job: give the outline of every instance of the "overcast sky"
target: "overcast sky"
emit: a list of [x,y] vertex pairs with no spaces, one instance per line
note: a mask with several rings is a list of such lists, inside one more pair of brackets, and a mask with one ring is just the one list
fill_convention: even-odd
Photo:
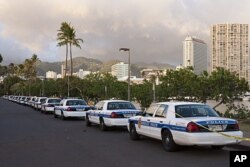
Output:
[[131,49],[131,62],[143,62],[148,63],[152,62],[167,63],[174,65],[178,65],[182,63],[182,42],[188,34],[201,39],[209,44],[210,27],[214,24],[221,23],[240,23],[249,24],[250,20],[250,0],[0,0],[0,53],[4,59],[3,63],[8,64],[12,62],[17,63],[22,63],[25,58],[30,58],[34,52],[41,60],[52,62],[65,60],[65,47],[57,47],[56,35],[61,23],[65,21],[71,23],[75,28],[77,37],[83,39],[82,49],[77,48],[73,48],[73,56],[77,57],[81,56],[91,58],[95,58],[104,61],[114,59],[126,61],[127,57],[126,53],[119,52],[119,47],[127,47]]

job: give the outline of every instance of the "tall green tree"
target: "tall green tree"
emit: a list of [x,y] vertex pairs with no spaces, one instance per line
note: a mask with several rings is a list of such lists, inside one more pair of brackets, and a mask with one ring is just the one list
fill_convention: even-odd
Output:
[[66,46],[66,50],[65,65],[65,69],[64,78],[66,75],[67,71],[66,71],[68,68],[68,48],[69,40],[70,28],[70,24],[66,22],[62,22],[61,25],[60,29],[58,30],[56,31],[58,31],[57,36],[58,45],[56,45],[60,47],[65,45]]
[[0,63],[2,63],[3,59],[2,55],[0,53]]
[[80,43],[82,42],[83,44],[83,40],[81,38],[77,38],[76,36],[76,32],[73,26],[70,25],[70,23],[64,22],[62,22],[61,25],[60,29],[58,31],[57,38],[58,42],[58,46],[66,46],[66,53],[65,68],[68,69],[68,63],[67,65],[68,57],[68,46],[69,48],[70,56],[71,68],[70,73],[71,71],[71,77],[73,73],[73,69],[72,50],[72,46],[75,46],[81,49]]
[[73,73],[73,63],[72,56],[73,58],[72,53],[72,46],[75,46],[81,49],[80,43],[83,43],[83,39],[79,38],[76,37],[76,32],[73,26],[69,28],[71,29],[70,30],[68,36],[69,34],[69,42],[70,56],[71,68],[70,73],[71,71],[71,77]]
[[35,55],[34,53],[30,59],[26,59],[23,65],[23,67],[21,66],[18,68],[24,68],[21,70],[25,78],[28,80],[29,84],[28,83],[29,87],[29,96],[30,94],[30,90],[31,82],[36,80],[37,74],[37,64],[40,60],[36,54]]

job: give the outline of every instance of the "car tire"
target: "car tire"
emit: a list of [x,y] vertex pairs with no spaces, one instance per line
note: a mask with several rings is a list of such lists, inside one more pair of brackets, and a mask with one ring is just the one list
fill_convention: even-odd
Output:
[[63,113],[63,111],[61,111],[61,119],[63,120],[67,119],[66,118]]
[[107,129],[107,127],[104,122],[103,118],[100,118],[100,127],[101,131],[106,131]]
[[163,130],[162,135],[162,141],[163,147],[165,151],[172,152],[177,151],[178,147],[178,145],[174,142],[172,134],[169,130]]
[[89,127],[91,126],[91,122],[89,120],[88,114],[86,114],[86,121],[85,119],[86,123],[86,126]]
[[213,149],[217,149],[218,150],[223,148],[225,146],[223,145],[214,145],[210,147]]
[[136,128],[134,123],[130,123],[130,127],[129,134],[131,140],[138,140],[140,137],[141,136],[137,133]]
[[54,110],[54,118],[57,118],[58,117],[55,112]]

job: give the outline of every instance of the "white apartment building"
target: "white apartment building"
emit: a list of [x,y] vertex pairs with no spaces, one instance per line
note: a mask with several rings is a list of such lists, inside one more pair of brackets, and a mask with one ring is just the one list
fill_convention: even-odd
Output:
[[128,76],[128,64],[124,64],[124,62],[119,62],[121,63],[114,64],[111,68],[111,73],[112,75],[117,77],[118,79]]
[[53,71],[49,71],[47,72],[46,73],[46,78],[55,79],[57,78],[57,73]]
[[203,41],[194,37],[188,36],[187,36],[183,42],[183,67],[187,67],[192,66],[194,70],[194,73],[198,75],[204,71],[207,71],[208,65],[207,48],[207,44]]
[[92,72],[88,71],[84,71],[83,69],[79,69],[78,73],[77,71],[77,76],[82,79],[87,75],[88,75]]
[[215,70],[217,66],[218,67],[222,67],[230,71],[231,72],[236,72],[239,76],[239,78],[245,78],[248,82],[248,65],[249,57],[248,48],[249,50],[248,43],[248,24],[217,24],[212,26],[211,30],[212,46],[211,67],[211,71]]

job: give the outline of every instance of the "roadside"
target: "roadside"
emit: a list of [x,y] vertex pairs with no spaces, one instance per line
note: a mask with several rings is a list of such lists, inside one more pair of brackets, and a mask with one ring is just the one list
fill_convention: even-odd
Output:
[[[247,150],[249,150],[250,152],[250,140],[246,141],[242,141],[240,144],[241,146],[245,146]],[[249,131],[245,132],[247,131],[243,131],[243,137],[246,138],[250,139],[250,132]],[[250,125],[249,124],[249,126],[250,126]]]
[[[239,144],[237,144],[228,146],[228,147],[233,148],[239,150],[237,149],[244,151],[250,151],[250,140],[246,141],[248,140],[244,140]],[[246,138],[250,139],[250,132],[248,131],[243,131],[243,137]]]

